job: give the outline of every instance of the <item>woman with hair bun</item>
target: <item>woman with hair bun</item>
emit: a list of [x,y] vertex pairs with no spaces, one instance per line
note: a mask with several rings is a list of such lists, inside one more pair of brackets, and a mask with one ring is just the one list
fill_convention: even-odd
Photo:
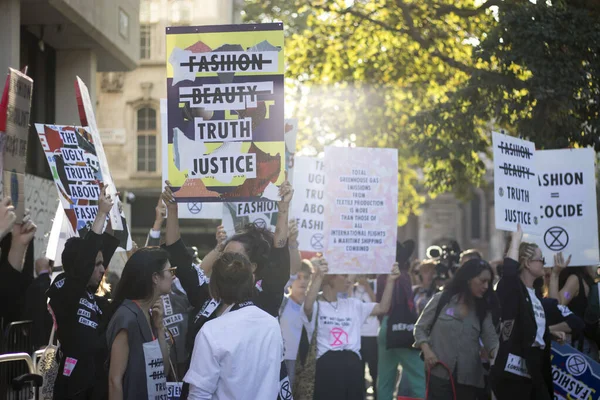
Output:
[[219,257],[214,264],[209,287],[212,298],[223,305],[217,312],[217,318],[206,322],[196,337],[190,368],[184,379],[190,386],[188,399],[276,399],[279,392],[280,365],[283,355],[283,341],[277,320],[254,304],[254,281],[251,263],[244,255],[227,252]]

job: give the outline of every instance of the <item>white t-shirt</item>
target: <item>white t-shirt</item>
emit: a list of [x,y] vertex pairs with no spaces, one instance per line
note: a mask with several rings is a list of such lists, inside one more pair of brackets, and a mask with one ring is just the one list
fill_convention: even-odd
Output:
[[[361,337],[377,337],[379,329],[380,324],[378,318],[375,316],[369,316],[361,328]],[[357,285],[354,289],[354,297],[364,303],[368,303],[372,302],[371,298],[365,289],[361,285]]]
[[546,325],[545,313],[542,305],[540,301],[537,297],[533,288],[527,288],[532,305],[537,327],[537,331],[535,340],[532,347],[538,347],[544,350],[545,346],[544,336]]
[[206,322],[196,337],[189,371],[185,376],[184,381],[190,384],[189,400],[206,399],[220,400],[231,399],[248,400],[277,398],[279,392],[280,370],[283,352],[283,342],[278,322],[274,317],[255,306],[247,306],[235,311],[230,311],[210,321]]
[[[354,298],[348,298],[346,299],[338,298],[338,301],[331,304],[323,300],[318,300],[319,314],[317,337],[317,358],[319,358],[328,351],[338,351],[349,350],[355,352],[360,358],[361,338],[361,328],[377,303],[365,303]],[[317,304],[314,304],[313,311],[310,323],[305,313],[301,313],[303,322],[309,336],[311,338],[315,328],[315,322],[317,310]],[[337,305],[337,310],[333,307]]]
[[302,306],[294,302],[291,298],[287,297],[286,303],[285,307],[280,316],[279,321],[284,343],[284,360],[296,360],[303,326],[302,317],[303,311]]

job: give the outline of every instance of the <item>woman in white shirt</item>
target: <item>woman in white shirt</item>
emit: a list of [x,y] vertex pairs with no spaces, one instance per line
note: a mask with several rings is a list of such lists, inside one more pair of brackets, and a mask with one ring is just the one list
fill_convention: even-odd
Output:
[[[303,321],[311,337],[313,331],[317,328],[316,347],[317,357],[314,390],[314,400],[342,400],[364,399],[364,372],[360,356],[361,342],[361,328],[368,317],[387,313],[391,304],[394,282],[399,276],[398,264],[395,264],[386,284],[381,303],[369,302],[364,303],[356,298],[338,298],[338,293],[348,293],[351,283],[347,275],[327,275],[328,267],[324,259],[313,260],[315,270],[304,305]],[[319,294],[322,285],[323,292]]]
[[250,261],[244,255],[232,253],[223,253],[214,264],[209,286],[213,301],[220,301],[226,305],[218,317],[205,323],[196,337],[189,371],[183,380],[191,385],[188,399],[238,400],[276,399],[279,392],[280,367],[283,354],[283,341],[277,320],[266,312],[255,306],[252,301],[254,282]]

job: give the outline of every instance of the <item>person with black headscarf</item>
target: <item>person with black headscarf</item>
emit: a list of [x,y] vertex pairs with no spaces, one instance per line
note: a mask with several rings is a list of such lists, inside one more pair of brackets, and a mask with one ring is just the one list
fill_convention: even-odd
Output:
[[108,322],[108,302],[94,295],[102,279],[105,269],[119,244],[118,239],[102,231],[113,202],[104,186],[99,200],[98,211],[91,229],[84,238],[74,237],[67,240],[62,256],[62,264],[64,272],[56,277],[48,291],[50,309],[56,323],[58,339],[61,345],[59,353],[59,369],[54,388],[54,398],[69,400],[73,399],[82,400],[107,398],[108,376],[104,365],[108,355],[108,351],[105,339],[106,326]]

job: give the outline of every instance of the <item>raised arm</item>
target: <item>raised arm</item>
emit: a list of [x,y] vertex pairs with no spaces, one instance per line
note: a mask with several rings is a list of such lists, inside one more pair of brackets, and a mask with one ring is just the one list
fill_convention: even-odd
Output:
[[171,183],[169,181],[165,181],[166,185],[163,192],[162,197],[163,202],[166,204],[168,213],[167,217],[166,234],[166,245],[169,246],[175,243],[181,238],[180,231],[178,216],[178,206],[170,187]]
[[216,247],[209,252],[202,260],[201,267],[204,272],[207,276],[210,276],[212,272],[212,268],[219,256],[223,251],[227,238],[227,234],[224,227],[222,225],[217,227],[216,236],[217,243]]
[[520,224],[518,224],[517,231],[512,233],[510,246],[506,256],[507,257],[519,262],[519,248],[522,241],[523,236],[523,232]]
[[395,283],[400,276],[399,266],[398,263],[394,263],[392,271],[387,280],[383,295],[381,300],[373,309],[371,313],[372,316],[382,315],[386,314],[390,309],[392,301],[392,297]]
[[288,245],[290,256],[290,275],[294,275],[298,273],[301,267],[302,261],[301,255],[299,250],[298,237],[299,232],[296,220],[293,219],[289,221],[289,230]]
[[562,289],[559,289],[559,278],[562,271],[570,264],[571,256],[565,261],[563,254],[560,252],[554,256],[554,266],[550,277],[548,297],[556,299],[562,305],[568,305],[572,299],[579,294],[579,282],[577,276],[573,275],[569,276]]
[[190,304],[195,307],[201,307],[206,300],[210,299],[206,276],[201,270],[193,265],[193,258],[188,252],[184,242],[180,236],[177,207],[173,194],[169,186],[170,182],[166,181],[167,185],[163,191],[162,198],[167,207],[168,214],[167,219],[166,242],[164,247],[169,254],[169,258],[172,265],[178,267],[177,274],[179,279],[187,295]]
[[155,209],[155,220],[151,229],[147,237],[146,243],[145,247],[152,246],[160,246],[160,236],[162,227],[166,214],[167,209],[162,199],[162,195],[158,198],[158,203]]
[[310,284],[307,291],[303,309],[310,322],[312,316],[314,304],[317,298],[325,275],[328,271],[328,265],[326,259],[322,258],[313,259],[312,262],[314,269],[314,271],[312,275]]
[[30,216],[26,213],[22,224],[13,225],[12,232],[12,238],[10,250],[8,256],[8,261],[12,268],[19,272],[23,271],[25,255],[30,244],[33,239],[37,229],[36,225],[31,221]]
[[98,235],[102,235],[106,221],[108,215],[113,205],[113,201],[111,198],[111,196],[106,193],[106,186],[104,185],[101,190],[101,194],[99,198],[98,207],[98,211],[96,216],[92,225],[92,231]]
[[281,248],[285,247],[288,237],[288,228],[289,208],[293,195],[294,191],[291,185],[288,181],[285,181],[279,189],[279,193],[281,200],[278,204],[278,215],[274,237],[274,246],[277,248]]
[[12,201],[10,197],[5,197],[0,203],[0,240],[12,231],[13,226],[16,221],[16,216],[14,208]]

